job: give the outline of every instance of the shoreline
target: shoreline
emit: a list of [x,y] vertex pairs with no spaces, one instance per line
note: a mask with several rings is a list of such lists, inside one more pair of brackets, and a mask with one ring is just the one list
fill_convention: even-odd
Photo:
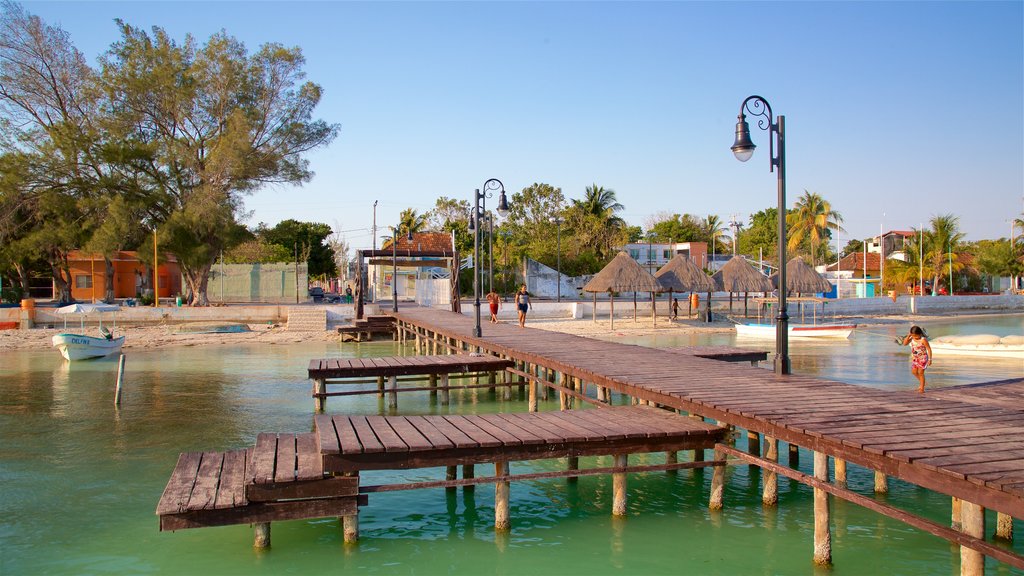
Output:
[[[118,325],[114,331],[116,335],[127,335],[123,349],[143,349],[172,346],[263,344],[291,344],[312,341],[341,343],[341,336],[333,330],[307,332],[301,331],[289,331],[284,324],[248,323],[249,331],[233,333],[175,333],[175,329],[190,323],[166,323],[157,325]],[[655,326],[649,317],[640,317],[634,322],[631,317],[617,318],[613,332],[608,319],[600,319],[595,323],[592,319],[533,318],[527,317],[527,327],[565,333],[584,337],[678,335],[732,332],[733,322],[720,320],[709,323],[694,319],[673,321],[660,316]],[[0,351],[52,349],[51,336],[64,332],[83,332],[88,335],[96,334],[96,326],[86,326],[84,331],[70,325],[68,329],[35,328],[30,330],[0,330]],[[938,315],[896,315],[853,317],[843,319],[861,325],[884,325],[904,323],[924,324],[939,319],[969,319],[983,317],[1016,315],[1021,313],[1000,311],[984,313],[957,313]],[[516,324],[516,320],[500,320],[506,324]],[[483,325],[485,331],[488,324],[485,319]]]

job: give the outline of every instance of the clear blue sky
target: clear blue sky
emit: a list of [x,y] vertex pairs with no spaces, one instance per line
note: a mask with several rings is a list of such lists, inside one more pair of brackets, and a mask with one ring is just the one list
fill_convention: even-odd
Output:
[[846,219],[840,241],[916,226],[937,214],[955,213],[969,239],[1007,237],[1010,219],[1024,212],[1024,1],[1006,2],[371,2],[25,2],[26,9],[67,30],[92,62],[118,38],[114,17],[142,27],[161,26],[180,40],[188,32],[202,41],[223,28],[253,49],[267,41],[302,47],[309,78],[325,87],[317,116],[342,126],[338,140],[311,157],[316,175],[306,186],[265,189],[245,200],[252,224],[292,219],[323,222],[342,229],[354,247],[369,247],[373,200],[378,200],[377,225],[392,225],[404,207],[428,211],[440,195],[469,199],[487,178],[500,178],[511,192],[541,181],[561,188],[568,198],[579,198],[591,182],[616,191],[629,223],[640,225],[654,212],[717,214],[725,221],[776,205],[776,178],[769,170],[767,132],[754,130],[755,156],[743,165],[729,152],[739,105],[749,94],[761,94],[786,121],[789,206],[805,189],[822,194]]

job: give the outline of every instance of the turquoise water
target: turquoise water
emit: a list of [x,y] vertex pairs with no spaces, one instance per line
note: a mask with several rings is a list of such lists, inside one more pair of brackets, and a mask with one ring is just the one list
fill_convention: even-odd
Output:
[[[393,343],[355,344],[312,343],[288,345],[185,347],[128,352],[122,407],[112,406],[117,363],[111,360],[67,364],[52,350],[2,353],[0,366],[0,574],[312,574],[335,573],[388,574],[957,574],[959,554],[946,542],[850,504],[833,499],[833,571],[811,566],[812,500],[809,488],[781,479],[779,508],[766,510],[760,504],[759,472],[744,466],[729,466],[724,511],[707,511],[710,470],[630,475],[628,518],[618,521],[610,516],[611,479],[586,476],[573,485],[559,479],[514,483],[512,489],[510,535],[496,535],[493,529],[493,488],[485,485],[469,491],[423,490],[372,495],[360,514],[361,543],[344,546],[337,519],[274,523],[270,551],[253,552],[251,528],[238,526],[160,533],[154,508],[180,451],[232,449],[252,444],[259,431],[304,432],[312,429],[312,405],[305,370],[310,357],[391,355],[402,352]],[[849,343],[792,345],[794,371],[892,389],[912,389],[905,352],[881,334],[905,332],[906,325],[869,328],[880,335],[857,334]],[[402,413],[449,413],[526,410],[523,398],[504,401],[484,390],[454,394],[451,406],[439,406],[424,393],[405,393],[399,400]],[[930,386],[1021,376],[1024,368],[1013,363],[966,362],[929,369]],[[949,516],[949,499],[896,481],[885,499],[943,523]],[[1022,316],[927,324],[932,337],[946,332],[1020,332]],[[369,396],[330,399],[327,411],[377,415],[384,410],[383,400]],[[442,478],[442,469],[364,474],[364,483]],[[850,466],[850,488],[870,495],[873,478],[865,470]],[[711,335],[685,343],[648,339],[645,345],[732,344],[728,335]],[[565,468],[558,460],[513,464],[513,473]],[[1024,525],[1017,521],[1015,551],[1024,554]],[[995,574],[1012,573],[1006,566],[989,561]],[[611,465],[608,459],[584,459],[583,465]],[[630,461],[660,463],[661,454]],[[809,472],[810,457],[802,453],[800,468]],[[557,399],[542,407],[557,410]]]

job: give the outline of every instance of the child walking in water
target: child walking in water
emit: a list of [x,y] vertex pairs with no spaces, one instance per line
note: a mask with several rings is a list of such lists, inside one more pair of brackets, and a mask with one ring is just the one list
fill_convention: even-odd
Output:
[[915,325],[911,327],[909,334],[902,339],[901,345],[911,345],[911,372],[918,380],[920,384],[918,391],[920,393],[924,393],[925,387],[925,369],[931,364],[932,352],[930,345],[924,332],[920,327]]

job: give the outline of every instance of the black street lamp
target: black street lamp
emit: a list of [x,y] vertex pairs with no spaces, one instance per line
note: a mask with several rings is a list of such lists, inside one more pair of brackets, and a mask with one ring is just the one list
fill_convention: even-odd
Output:
[[482,224],[481,218],[486,210],[486,198],[493,196],[493,192],[500,190],[497,212],[500,217],[504,217],[508,212],[508,205],[503,184],[500,180],[492,178],[485,181],[483,188],[474,190],[474,209],[470,219],[470,229],[474,237],[474,271],[473,276],[475,316],[474,337],[482,337],[481,324],[480,277],[480,257],[479,247]]
[[785,141],[784,116],[778,116],[773,124],[773,115],[769,104],[763,97],[752,95],[745,99],[741,105],[735,130],[735,141],[731,149],[739,161],[745,162],[751,158],[756,146],[751,141],[749,128],[745,115],[745,111],[756,117],[761,117],[758,121],[758,128],[769,131],[770,145],[770,171],[777,169],[778,181],[778,217],[779,299],[777,321],[775,369],[777,374],[790,374],[790,361],[788,353],[788,328],[789,318],[787,313],[786,294],[786,224]]
[[556,302],[560,302],[561,275],[560,270],[560,226],[562,222],[562,218],[560,216],[556,216],[551,219],[556,225],[556,235],[557,239],[556,258],[557,282]]
[[[398,313],[397,294],[397,251],[398,233],[401,225],[391,227],[392,233],[393,259],[393,272],[392,276],[393,298],[393,312]],[[409,230],[407,236],[407,240],[411,243],[413,239],[411,228]]]

